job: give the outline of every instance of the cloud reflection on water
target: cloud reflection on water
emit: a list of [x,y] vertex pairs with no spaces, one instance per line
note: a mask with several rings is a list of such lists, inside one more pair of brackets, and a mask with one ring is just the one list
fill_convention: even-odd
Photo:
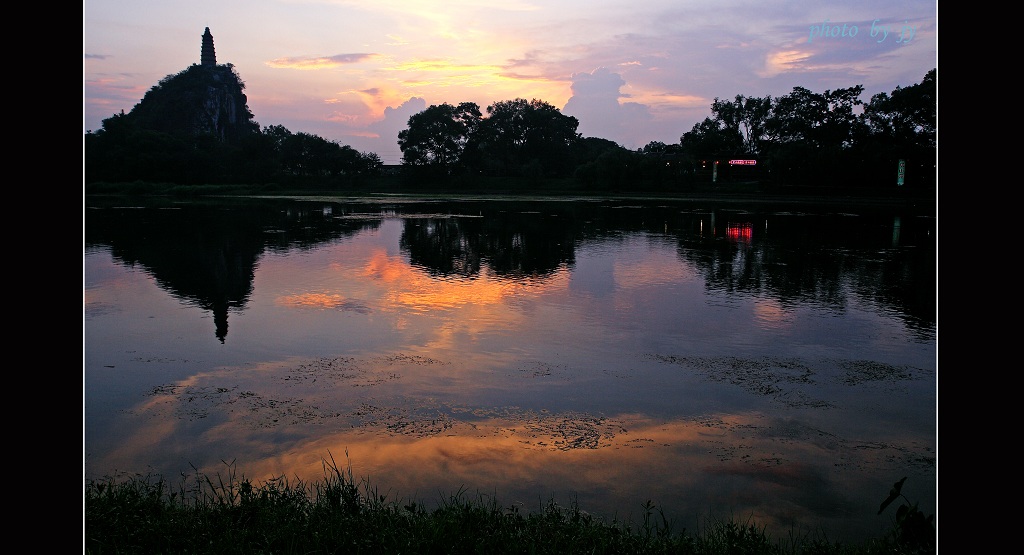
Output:
[[[482,407],[447,399],[448,394],[471,386],[457,379],[446,392],[435,390],[436,398],[397,395],[409,368],[452,367],[431,359],[382,356],[365,366],[354,360],[223,369],[153,390],[148,400],[133,411],[138,427],[98,464],[135,469],[133,455],[155,451],[190,460],[197,470],[212,476],[225,472],[224,459],[230,455],[243,475],[259,481],[280,476],[313,482],[324,477],[324,461],[334,460],[390,497],[433,504],[469,487],[468,494],[496,495],[503,506],[538,507],[550,498],[564,505],[575,499],[589,510],[610,518],[638,518],[645,500],[669,507],[677,519],[737,510],[761,523],[776,526],[822,516],[822,505],[830,505],[831,526],[842,528],[849,515],[875,507],[889,475],[877,476],[878,487],[843,492],[835,484],[844,475],[897,467],[928,452],[914,446],[911,438],[890,437],[881,443],[840,437],[802,422],[755,412],[666,419],[634,412],[607,416],[566,411],[535,410],[518,407]],[[808,491],[809,483],[819,482],[820,491]]]

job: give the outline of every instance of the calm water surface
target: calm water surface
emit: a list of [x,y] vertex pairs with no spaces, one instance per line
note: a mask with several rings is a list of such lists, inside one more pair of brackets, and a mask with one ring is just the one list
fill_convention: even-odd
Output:
[[877,537],[890,527],[895,508],[876,514],[892,483],[907,475],[904,493],[930,515],[937,502],[936,218],[896,210],[616,200],[466,200],[437,202],[397,198],[300,200],[258,199],[189,202],[88,199],[85,211],[84,280],[84,471],[86,478],[154,473],[174,481],[197,473],[322,481],[325,461],[333,461],[390,498],[434,504],[458,493],[535,511],[552,501],[620,521],[641,519],[648,499],[680,528],[696,532],[711,518],[752,519],[780,537],[792,531],[824,530],[832,540]]

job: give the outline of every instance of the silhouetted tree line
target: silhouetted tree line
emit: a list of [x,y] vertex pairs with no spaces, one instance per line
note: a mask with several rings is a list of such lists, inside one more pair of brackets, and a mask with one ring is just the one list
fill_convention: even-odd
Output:
[[[655,141],[634,152],[606,139],[580,136],[577,118],[565,115],[547,101],[518,99],[495,102],[482,111],[475,102],[433,105],[409,118],[407,127],[396,138],[403,154],[401,172],[414,183],[449,182],[474,176],[508,177],[533,181],[549,178],[574,178],[585,188],[597,190],[677,189],[705,184],[747,181],[776,186],[877,187],[895,185],[898,162],[904,160],[906,188],[934,188],[936,174],[937,69],[930,70],[920,83],[861,100],[863,85],[817,93],[798,86],[785,96],[714,98],[710,116],[682,135],[677,145]],[[247,183],[294,183],[343,184],[367,176],[379,176],[384,168],[378,156],[306,133],[293,133],[279,124],[261,129],[244,106],[243,124],[220,130],[195,124],[203,99],[195,91],[205,78],[197,65],[163,80],[128,114],[121,113],[104,120],[102,129],[85,137],[85,181],[148,181],[192,184]],[[757,160],[755,165],[731,166],[729,159]],[[244,87],[229,63],[226,67],[237,82],[237,96]]]
[[[933,187],[936,168],[936,69],[930,70],[917,85],[874,95],[867,104],[860,99],[863,85],[818,93],[796,86],[790,94],[776,98],[736,96],[733,100],[714,99],[711,115],[682,135],[677,145],[653,142],[633,152],[607,139],[583,137],[576,132],[578,121],[543,101],[519,99],[494,103],[486,109],[486,117],[475,103],[433,105],[409,118],[408,129],[400,132],[398,143],[403,153],[403,163],[421,177],[484,175],[528,178],[573,177],[592,188],[613,189],[675,187],[717,181],[749,180],[778,185],[863,186],[895,185],[899,160],[905,163],[905,186]],[[731,167],[728,160],[756,160],[756,164]]]
[[815,93],[803,87],[795,87],[790,94],[780,97],[749,98],[738,94],[733,101],[713,100],[711,115],[681,137],[679,148],[686,163],[696,168],[698,160],[738,158],[757,159],[762,166],[762,176],[775,184],[848,186],[894,184],[899,160],[906,162],[905,186],[934,188],[936,172],[937,70],[932,68],[920,83],[909,87],[897,87],[891,94],[877,93],[866,103],[860,100],[864,86]]

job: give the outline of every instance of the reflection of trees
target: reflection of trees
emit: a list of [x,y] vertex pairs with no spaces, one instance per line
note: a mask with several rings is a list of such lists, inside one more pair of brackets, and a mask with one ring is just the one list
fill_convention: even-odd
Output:
[[733,295],[769,296],[785,307],[805,302],[840,312],[846,309],[852,295],[863,302],[900,313],[913,329],[928,330],[934,326],[936,313],[934,218],[899,219],[886,212],[851,215],[812,215],[768,209],[762,212],[727,209],[694,209],[681,205],[619,204],[608,202],[534,202],[495,201],[484,203],[458,203],[447,206],[431,205],[431,210],[451,215],[406,219],[400,246],[409,253],[411,262],[436,276],[475,277],[485,265],[498,275],[512,278],[549,275],[561,265],[573,265],[576,247],[583,242],[598,243],[625,233],[637,232],[677,236],[680,256],[705,278],[707,289]]
[[552,214],[519,209],[505,210],[492,207],[467,211],[463,207],[463,213],[474,213],[476,217],[457,217],[407,218],[400,243],[401,248],[409,253],[412,264],[423,267],[433,275],[471,277],[479,273],[483,264],[497,275],[505,277],[534,277],[551,275],[562,265],[571,265],[574,261],[576,237],[578,233],[574,219],[564,217],[566,213]]
[[[798,302],[811,303],[835,310],[844,310],[851,296],[884,309],[897,311],[911,328],[924,331],[934,326],[936,317],[936,246],[932,219],[899,220],[890,215],[863,215],[859,216],[761,215],[746,213],[719,213],[712,232],[701,235],[680,236],[679,256],[692,264],[704,276],[708,289],[733,294],[746,294],[775,297],[784,307]],[[754,228],[751,242],[731,241],[723,233],[726,220],[750,221]]]
[[550,275],[563,265],[572,265],[575,261],[575,243],[579,233],[575,218],[568,217],[571,213],[564,210],[554,214],[547,212],[541,213],[535,212],[527,213],[507,211],[496,212],[487,216],[484,221],[484,237],[481,242],[485,245],[486,257],[489,265],[498,275],[510,277],[529,277]]
[[[936,322],[936,250],[934,218],[894,218],[890,212],[855,216],[802,214],[766,209],[762,212],[698,207],[689,204],[576,201],[531,202],[494,200],[388,206],[405,221],[399,245],[414,264],[434,276],[472,278],[486,267],[499,276],[514,279],[550,276],[561,267],[575,265],[575,249],[584,242],[597,244],[631,232],[676,237],[679,257],[703,276],[709,290],[726,294],[771,297],[785,307],[804,302],[841,312],[852,299],[900,314],[911,328],[930,334]],[[346,212],[362,213],[366,205],[272,199],[251,201],[189,202],[139,208],[115,208],[109,205],[86,211],[86,246],[109,245],[115,258],[127,264],[142,264],[165,290],[214,313],[218,338],[225,340],[228,311],[243,309],[251,293],[255,266],[264,250],[305,249],[380,224],[380,219],[344,219]],[[739,235],[726,233],[729,226],[745,231]]]
[[829,253],[807,251],[800,249],[790,250],[774,249],[757,239],[749,243],[731,241],[722,236],[710,238],[680,238],[680,257],[692,264],[704,278],[708,289],[733,294],[767,295],[775,297],[784,307],[798,301],[811,302],[836,308],[843,308],[847,300],[839,286],[842,267]]
[[245,308],[252,290],[255,267],[264,249],[283,250],[290,248],[304,248],[348,234],[378,222],[333,219],[318,203],[282,205],[282,201],[266,202],[219,202],[213,203],[168,203],[131,207],[91,203],[85,213],[85,247],[108,245],[114,258],[128,265],[140,265],[155,278],[158,285],[176,297],[213,312],[217,336],[222,342],[226,339],[228,312]]
[[411,264],[424,268],[432,276],[448,276],[471,277],[479,274],[481,261],[479,227],[476,220],[469,218],[443,217],[406,219],[400,242],[400,248],[409,252]]

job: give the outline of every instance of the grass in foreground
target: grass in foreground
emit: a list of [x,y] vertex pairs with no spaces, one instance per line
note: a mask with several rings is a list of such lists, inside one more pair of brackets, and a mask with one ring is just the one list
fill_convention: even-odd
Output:
[[[236,480],[232,471],[226,479],[198,475],[191,485],[183,483],[176,492],[162,478],[140,476],[119,480],[86,481],[84,501],[84,551],[89,554],[182,553],[254,554],[259,553],[300,554],[338,553],[351,554],[647,554],[785,554],[854,555],[935,553],[934,517],[925,518],[914,505],[901,505],[891,534],[861,545],[846,545],[808,537],[774,540],[753,523],[716,522],[698,534],[676,533],[650,503],[642,525],[600,521],[574,505],[567,508],[551,503],[541,512],[521,514],[517,508],[503,508],[485,500],[469,501],[461,491],[431,511],[416,503],[404,504],[386,499],[368,486],[359,489],[350,471],[341,472],[333,461],[324,463],[324,482],[290,484],[282,478],[255,485],[245,477]],[[879,513],[900,496],[902,480],[895,485]]]

